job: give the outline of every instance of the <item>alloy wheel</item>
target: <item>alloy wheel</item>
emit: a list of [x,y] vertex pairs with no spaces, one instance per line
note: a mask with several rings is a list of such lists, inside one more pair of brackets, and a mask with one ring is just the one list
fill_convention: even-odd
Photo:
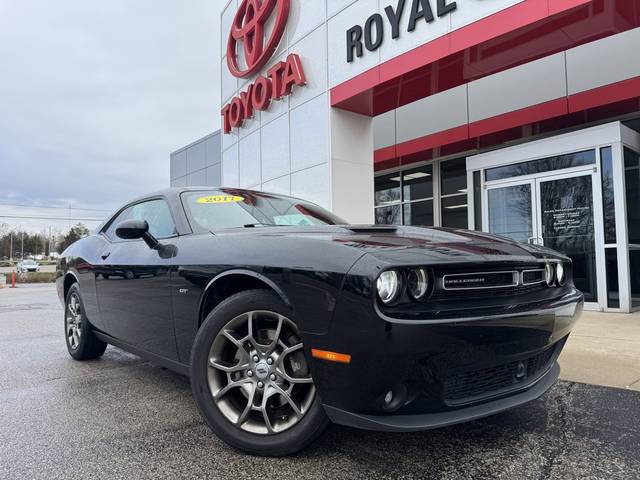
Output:
[[268,311],[251,311],[238,316],[226,324],[216,336],[209,351],[208,370],[208,384],[214,403],[229,422],[247,432],[264,435],[273,435],[289,429],[299,422],[309,410],[314,400],[316,392],[295,323],[283,315]]
[[82,319],[81,308],[79,298],[76,293],[72,293],[69,298],[67,309],[67,313],[65,319],[67,340],[69,345],[72,350],[76,350],[79,346],[82,333],[81,329],[82,323]]

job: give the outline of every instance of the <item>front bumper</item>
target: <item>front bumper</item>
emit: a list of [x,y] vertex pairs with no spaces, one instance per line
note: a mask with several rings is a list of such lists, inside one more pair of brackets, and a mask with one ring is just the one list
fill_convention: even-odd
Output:
[[[366,299],[347,294],[338,302],[330,329],[325,335],[303,334],[306,347],[351,354],[352,361],[347,365],[313,359],[311,363],[312,374],[327,414],[334,422],[360,428],[391,431],[408,431],[428,429],[467,421],[504,411],[535,399],[545,393],[558,378],[559,370],[557,359],[583,306],[583,294],[572,288],[559,298],[536,305],[518,306],[515,313],[421,322],[394,322],[382,316]],[[391,392],[392,402],[387,401]]]
[[330,419],[335,423],[361,429],[390,432],[406,432],[419,431],[444,427],[475,420],[503,412],[537,399],[549,390],[559,378],[560,366],[555,362],[550,370],[529,388],[519,393],[489,402],[461,409],[434,413],[406,415],[364,415],[348,412],[328,405],[324,405],[325,410]]

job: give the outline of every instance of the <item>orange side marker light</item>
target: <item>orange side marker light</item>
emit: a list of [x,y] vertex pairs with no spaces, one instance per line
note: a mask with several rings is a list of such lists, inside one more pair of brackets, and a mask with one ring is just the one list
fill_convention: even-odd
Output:
[[333,362],[349,364],[351,361],[351,355],[315,349],[312,349],[312,357]]

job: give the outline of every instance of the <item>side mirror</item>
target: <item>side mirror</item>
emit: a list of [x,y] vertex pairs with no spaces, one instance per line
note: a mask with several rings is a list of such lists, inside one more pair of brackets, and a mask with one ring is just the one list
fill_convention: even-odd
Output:
[[139,239],[143,239],[150,249],[157,249],[160,243],[149,232],[149,226],[147,221],[143,220],[126,220],[117,225],[116,234],[119,238],[127,240]]

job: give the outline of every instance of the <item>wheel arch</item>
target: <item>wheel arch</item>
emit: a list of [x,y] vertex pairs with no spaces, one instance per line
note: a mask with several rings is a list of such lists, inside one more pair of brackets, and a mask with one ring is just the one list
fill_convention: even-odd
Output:
[[70,289],[73,284],[78,283],[79,285],[79,278],[74,272],[70,271],[65,274],[63,282],[63,300],[66,300],[68,293]]
[[278,295],[287,306],[292,307],[291,303],[284,291],[273,281],[260,273],[254,271],[242,269],[232,269],[224,272],[214,277],[206,286],[201,297],[199,307],[199,327],[208,314],[225,299],[233,295],[242,291],[254,289],[263,289],[272,291]]

